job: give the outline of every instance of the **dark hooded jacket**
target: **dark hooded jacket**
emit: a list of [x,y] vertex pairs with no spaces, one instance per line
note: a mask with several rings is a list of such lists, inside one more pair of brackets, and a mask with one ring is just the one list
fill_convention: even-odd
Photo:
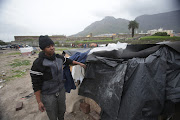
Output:
[[39,53],[39,56],[33,63],[30,73],[32,80],[32,84],[34,92],[41,90],[41,93],[44,94],[53,94],[59,91],[64,87],[63,72],[63,64],[72,64],[72,60],[64,57],[64,56],[57,54],[52,54],[54,55],[50,57],[46,56],[44,52],[43,51]]

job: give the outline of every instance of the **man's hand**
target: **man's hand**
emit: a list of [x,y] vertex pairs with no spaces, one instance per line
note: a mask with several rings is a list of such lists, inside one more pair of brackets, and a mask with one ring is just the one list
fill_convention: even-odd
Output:
[[44,105],[41,101],[40,95],[41,97],[40,93],[41,95],[41,90],[39,90],[34,93],[35,94],[38,105],[39,110],[42,112],[46,111],[45,110],[45,109]]
[[84,68],[85,69],[86,69],[86,65],[82,63],[79,65]]
[[40,111],[43,112],[46,110],[43,103],[41,101],[38,105]]
[[86,65],[84,64],[73,60],[73,65],[79,65],[85,69],[86,69]]

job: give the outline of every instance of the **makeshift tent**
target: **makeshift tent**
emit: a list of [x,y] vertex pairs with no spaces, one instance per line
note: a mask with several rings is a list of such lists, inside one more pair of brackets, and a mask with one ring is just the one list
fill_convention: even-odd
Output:
[[96,101],[102,109],[101,116],[101,120],[157,120],[159,115],[166,115],[168,119],[168,117],[172,116],[172,113],[175,112],[175,105],[180,102],[180,42],[171,43],[160,45],[155,44],[139,45],[128,45],[126,49],[121,49],[109,51],[102,51],[94,52],[88,56],[86,60],[87,68],[85,73],[85,77],[80,87],[79,91],[79,95],[91,98]]

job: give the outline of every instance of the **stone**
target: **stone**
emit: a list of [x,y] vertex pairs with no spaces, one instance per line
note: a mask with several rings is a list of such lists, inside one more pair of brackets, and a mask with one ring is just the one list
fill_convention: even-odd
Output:
[[90,105],[84,102],[80,103],[80,110],[86,114],[88,114],[90,111]]
[[20,102],[16,104],[16,111],[21,110],[23,107],[23,102]]

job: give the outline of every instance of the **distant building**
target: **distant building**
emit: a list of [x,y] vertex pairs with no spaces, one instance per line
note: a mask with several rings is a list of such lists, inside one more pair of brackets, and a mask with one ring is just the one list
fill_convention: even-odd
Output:
[[95,37],[111,37],[117,35],[113,33],[109,34],[102,34],[94,36]]
[[147,33],[151,35],[152,35],[158,32],[165,32],[170,35],[173,34],[173,30],[163,30],[163,28],[159,28],[159,29],[148,30]]
[[91,32],[90,34],[85,37],[93,37]]
[[176,34],[173,35],[176,36],[180,37],[180,33],[176,33]]
[[144,35],[149,34],[147,33],[143,33],[143,31],[142,31],[139,33],[137,34]]

